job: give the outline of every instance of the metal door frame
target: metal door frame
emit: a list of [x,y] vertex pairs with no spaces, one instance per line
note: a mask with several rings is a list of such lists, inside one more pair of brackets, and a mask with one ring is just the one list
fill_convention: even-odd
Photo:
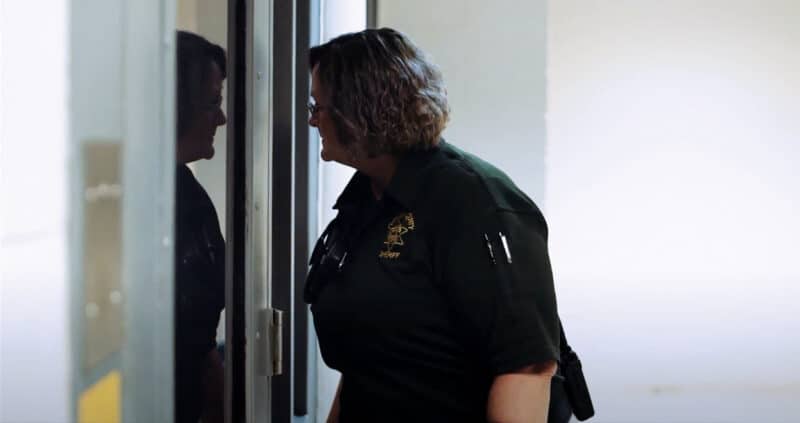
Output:
[[227,210],[226,343],[231,352],[226,354],[226,419],[230,422],[290,422],[293,416],[305,416],[308,412],[308,311],[301,294],[312,237],[316,237],[317,180],[318,148],[307,126],[305,106],[310,86],[307,56],[311,42],[318,38],[319,18],[311,13],[319,10],[319,0],[229,0],[228,61],[229,65]]
[[126,119],[124,165],[124,225],[125,231],[123,281],[127,296],[125,322],[126,339],[123,351],[123,377],[127,380],[123,385],[123,421],[172,421],[174,417],[174,211],[175,166],[175,91],[176,17],[177,5],[175,0],[150,0],[124,3],[125,56],[124,61]]
[[277,361],[280,357],[275,348],[280,344],[274,337],[279,331],[278,321],[274,320],[272,282],[274,275],[273,255],[276,250],[274,229],[275,213],[273,142],[275,123],[273,101],[275,81],[273,65],[274,45],[274,0],[229,0],[228,51],[229,74],[228,123],[227,213],[226,314],[226,345],[230,352],[226,354],[226,422],[269,422],[273,406],[272,387]]
[[[124,421],[173,421],[173,385],[174,317],[173,246],[175,155],[175,0],[143,0],[134,2],[110,1],[105,9],[70,6],[70,78],[70,154],[73,164],[70,174],[69,205],[71,228],[69,232],[71,348],[71,419],[80,421],[83,394],[102,389],[89,407],[102,406],[107,417]],[[92,222],[86,218],[88,193],[93,188],[120,202],[119,227],[121,234],[119,245],[108,246],[119,250],[119,269],[112,269],[106,277],[120,280],[119,291],[104,292],[122,309],[121,345],[97,366],[87,366],[87,351],[96,341],[88,338],[86,318],[103,315],[99,305],[87,303],[86,282],[90,266],[103,266],[102,262],[86,256],[88,247],[96,250],[103,246],[87,245],[83,233]],[[115,147],[119,179],[108,185],[89,186],[84,174],[99,163],[87,152],[97,146]],[[83,73],[88,69],[113,72],[102,67],[107,62],[120,64],[119,96],[101,106],[92,91],[94,81]],[[96,117],[90,114],[98,107],[119,111],[120,127],[113,130],[98,128]],[[121,39],[117,49],[97,50],[96,42],[110,29],[114,31],[110,39]],[[94,385],[101,376],[109,385]],[[85,24],[92,21],[111,26]]]
[[275,423],[290,423],[293,418],[307,416],[309,407],[308,382],[309,312],[302,295],[310,249],[317,235],[317,185],[318,145],[308,126],[306,104],[310,94],[310,72],[308,66],[308,52],[312,43],[316,44],[319,26],[319,0],[294,0],[283,2],[273,2],[272,99],[273,115],[272,140],[272,230],[271,307],[285,311],[284,326],[280,342],[283,370],[283,375],[273,379],[271,396],[272,402],[271,421]]
[[269,409],[269,402],[261,402],[269,386],[265,375],[256,375],[256,362],[264,359],[260,339],[266,339],[259,331],[258,310],[267,308],[269,303],[268,254],[271,239],[269,221],[270,210],[268,184],[271,179],[271,153],[268,133],[252,122],[258,118],[267,128],[271,127],[271,110],[263,99],[269,97],[271,88],[269,67],[271,46],[270,37],[271,16],[262,14],[266,0],[228,0],[228,96],[226,222],[226,353],[225,384],[226,422],[245,422],[264,421],[257,408]]

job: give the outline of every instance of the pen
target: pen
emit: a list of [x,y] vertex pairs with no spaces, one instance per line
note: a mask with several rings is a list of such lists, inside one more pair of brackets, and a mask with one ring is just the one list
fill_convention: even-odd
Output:
[[508,263],[512,263],[512,259],[510,249],[507,240],[505,236],[502,232],[498,232],[499,236],[501,240]]
[[492,246],[486,233],[484,233],[484,237],[488,251],[489,256],[491,260],[492,264],[496,264],[496,261],[494,255]]

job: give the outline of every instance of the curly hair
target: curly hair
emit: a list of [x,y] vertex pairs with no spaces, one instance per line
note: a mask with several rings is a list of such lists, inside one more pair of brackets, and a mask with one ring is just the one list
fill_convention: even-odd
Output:
[[310,50],[309,60],[311,70],[316,67],[321,84],[330,96],[327,107],[331,110],[339,141],[353,153],[359,144],[371,158],[384,153],[399,155],[409,151],[429,149],[437,144],[449,118],[449,108],[441,72],[407,36],[393,29],[380,28],[342,35]]
[[218,66],[224,79],[226,75],[226,57],[224,49],[199,35],[186,31],[177,31],[176,80],[177,111],[176,115],[177,135],[181,137],[191,125],[201,106],[198,99],[200,89],[206,81],[210,72],[210,66],[213,62]]

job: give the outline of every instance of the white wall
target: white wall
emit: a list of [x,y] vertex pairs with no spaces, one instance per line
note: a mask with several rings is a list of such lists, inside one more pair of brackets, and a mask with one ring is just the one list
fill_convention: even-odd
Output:
[[67,1],[48,2],[48,13],[42,14],[40,5],[33,2],[3,1],[0,5],[0,422],[46,421],[61,422],[70,420],[70,379],[67,256],[67,158],[68,145],[67,110],[68,64]]
[[546,213],[551,227],[551,251],[558,287],[561,312],[569,335],[583,358],[598,411],[597,422],[790,422],[798,419],[800,385],[800,322],[796,312],[800,294],[800,178],[796,170],[800,157],[800,122],[797,103],[800,96],[800,2],[789,0],[558,1],[551,2],[549,14],[548,125]]

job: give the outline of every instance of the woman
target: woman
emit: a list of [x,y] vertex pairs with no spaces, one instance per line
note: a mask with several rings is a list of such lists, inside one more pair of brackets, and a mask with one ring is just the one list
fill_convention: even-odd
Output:
[[440,72],[406,36],[389,28],[343,35],[311,50],[312,96],[309,124],[320,131],[323,160],[340,162],[357,170],[335,205],[339,212],[316,246],[306,287],[324,361],[343,374],[327,421],[338,422],[385,421],[412,422],[546,422],[550,384],[559,354],[559,331],[554,291],[546,244],[547,228],[539,209],[499,169],[443,141],[440,136],[448,119],[448,106]]
[[211,422],[223,422],[223,385],[224,375],[221,358],[216,349],[216,332],[221,312],[225,303],[225,247],[216,212],[208,195],[187,166],[190,162],[212,158],[214,154],[213,142],[216,129],[227,122],[222,107],[221,93],[226,67],[225,53],[222,48],[193,33],[179,31],[177,35],[177,78],[176,211],[175,278],[176,284],[175,365],[175,421],[182,423]]

